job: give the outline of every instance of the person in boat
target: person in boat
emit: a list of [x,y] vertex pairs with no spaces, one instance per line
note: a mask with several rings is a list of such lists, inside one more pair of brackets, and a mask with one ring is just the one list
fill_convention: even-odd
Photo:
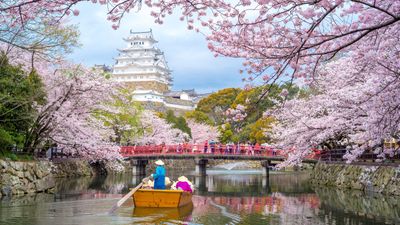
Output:
[[187,191],[188,192],[192,193],[193,191],[193,184],[184,176],[180,176],[182,177],[179,177],[177,182],[172,186],[172,189],[179,190]]
[[144,180],[143,178],[143,182],[142,189],[153,189],[154,185],[154,182],[151,180],[145,178]]
[[165,183],[166,189],[169,189],[172,185],[172,183],[169,177],[165,177]]
[[155,173],[151,175],[153,177],[154,181],[154,189],[165,189],[165,177],[166,171],[164,167],[164,163],[162,160],[158,160],[154,163],[157,165]]
[[[147,178],[144,178],[143,181],[142,189],[153,189],[154,187],[154,182],[151,180]],[[165,183],[166,189],[169,189],[172,185],[172,183],[169,177],[165,177]]]

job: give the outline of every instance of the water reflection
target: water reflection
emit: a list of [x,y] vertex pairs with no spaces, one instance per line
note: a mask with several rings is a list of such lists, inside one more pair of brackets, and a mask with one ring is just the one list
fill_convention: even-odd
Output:
[[[187,176],[196,183],[197,189],[193,197],[193,206],[177,209],[134,209],[132,201],[128,201],[116,214],[111,216],[106,213],[111,206],[125,193],[141,181],[143,177],[123,176],[116,176],[70,179],[61,179],[57,181],[56,194],[37,194],[20,197],[4,198],[0,199],[0,224],[168,224],[252,224],[327,224],[331,225],[376,224],[400,224],[400,199],[395,197],[367,194],[355,191],[345,191],[332,188],[313,187],[308,183],[308,173],[299,173],[271,174],[268,181],[259,174],[236,174],[233,170],[231,174],[211,175],[204,177]],[[180,175],[172,172],[168,175],[174,180]]]
[[155,210],[152,208],[135,208],[134,207],[132,216],[135,217],[140,218],[144,218],[144,222],[158,224],[162,223],[166,221],[176,221],[187,222],[191,221],[191,217],[193,209],[193,204],[189,204],[179,208],[167,208],[160,210]]
[[331,188],[315,187],[315,191],[321,202],[321,206],[320,208],[322,212],[319,216],[323,219],[327,219],[332,221],[336,221],[337,224],[379,224],[383,223],[390,224],[400,224],[400,199],[396,196],[386,196],[375,193],[365,193],[360,191],[340,190],[336,190]]

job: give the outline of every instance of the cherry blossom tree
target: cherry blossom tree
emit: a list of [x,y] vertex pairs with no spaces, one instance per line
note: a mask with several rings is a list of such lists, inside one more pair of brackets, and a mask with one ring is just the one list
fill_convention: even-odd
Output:
[[190,141],[194,144],[202,144],[206,141],[214,140],[218,140],[219,135],[220,135],[216,127],[211,126],[203,123],[198,123],[191,119],[189,119],[188,122],[188,126],[190,127],[192,135],[192,140]]
[[158,116],[153,112],[149,111],[144,111],[141,116],[141,126],[143,133],[143,135],[135,141],[139,144],[154,144],[158,145],[163,144],[174,144],[183,143],[188,137],[188,135],[184,133],[180,130],[172,127],[173,125],[168,123],[163,119]]
[[[55,19],[51,13],[47,13],[47,17],[40,17],[30,12],[29,5],[27,8],[29,15],[24,16],[22,10],[20,15],[10,14],[12,12],[7,10],[7,14],[3,9],[0,9],[0,44],[1,43],[20,48],[30,52],[36,55],[36,58],[39,55],[48,59],[57,58],[61,58],[66,54],[70,53],[74,47],[78,47],[78,36],[79,34],[75,25],[68,25],[62,20]],[[0,8],[4,5],[6,7],[16,1],[2,1],[0,4]]]
[[[113,22],[113,28],[117,29],[121,20],[126,13],[141,7],[142,3],[153,8],[152,15],[157,23],[162,24],[165,17],[177,9],[182,13],[181,20],[186,22],[188,29],[202,32],[208,41],[208,47],[216,56],[220,55],[245,59],[242,72],[246,71],[249,75],[248,80],[260,79],[266,83],[274,83],[285,75],[291,80],[302,78],[309,84],[317,86],[321,93],[311,97],[308,101],[299,99],[288,102],[283,109],[290,109],[279,114],[283,126],[290,128],[286,132],[282,129],[282,137],[287,137],[287,143],[281,142],[286,146],[296,146],[296,157],[290,158],[293,162],[305,155],[308,148],[299,138],[303,135],[304,141],[310,140],[311,144],[316,144],[327,138],[333,138],[342,133],[361,148],[347,157],[351,160],[368,146],[377,144],[381,139],[394,133],[399,122],[396,117],[397,109],[397,101],[392,95],[397,93],[393,87],[397,84],[399,63],[400,9],[400,1],[386,0],[296,0],[292,1],[282,0],[248,0],[218,1],[196,0],[191,1],[169,0],[156,1],[148,0],[91,0],[95,4],[107,5],[109,14],[108,19]],[[0,3],[0,24],[24,29],[26,20],[34,18],[44,21],[61,21],[66,14],[80,14],[73,6],[84,0],[51,1],[47,0],[24,1],[20,0],[7,0]],[[315,133],[316,138],[312,138],[306,121],[296,122],[299,116],[305,120],[307,115],[314,119],[321,118],[315,126],[324,132]],[[334,91],[329,86],[335,87],[349,97]],[[334,122],[342,124],[341,128],[333,127]],[[259,97],[267,96],[268,89]],[[360,85],[360,91],[351,88]],[[322,128],[316,125],[330,125]],[[358,123],[352,122],[355,117]]]
[[88,159],[106,159],[111,160],[119,157],[119,147],[108,139],[115,133],[101,122],[93,116],[93,111],[97,109],[106,99],[110,99],[114,84],[95,71],[89,70],[78,65],[61,64],[51,73],[41,72],[47,91],[47,104],[38,107],[38,115],[34,125],[28,134],[33,137],[28,140],[34,140],[26,145],[36,146],[38,142],[49,139],[67,152]]
[[25,148],[30,149],[41,147],[47,142],[55,143],[59,147],[64,149],[64,152],[87,159],[94,160],[104,159],[109,160],[119,158],[119,147],[108,139],[113,135],[113,131],[94,116],[93,112],[100,109],[104,109],[103,103],[108,100],[111,100],[117,87],[116,83],[107,78],[98,71],[85,68],[83,66],[71,64],[65,61],[50,62],[39,59],[35,59],[34,68],[31,64],[31,54],[24,50],[14,48],[8,55],[13,63],[21,65],[26,71],[34,70],[41,76],[46,92],[46,100],[45,104],[37,104],[34,106],[37,111],[34,121],[27,133],[25,139]]
[[[247,59],[243,64],[251,75],[250,80],[260,77],[266,82],[275,81],[282,75],[286,74],[295,77],[313,77],[318,66],[335,57],[338,53],[357,50],[361,47],[367,47],[374,46],[381,41],[384,34],[398,37],[400,16],[399,12],[400,2],[391,0],[321,0],[317,1],[301,0],[292,1],[280,0],[255,0],[213,1],[199,0],[191,1],[169,0],[157,1],[147,0],[143,2],[138,0],[92,0],[93,3],[108,6],[108,19],[114,23],[113,28],[117,29],[121,20],[125,14],[135,9],[140,9],[142,3],[154,9],[152,13],[157,23],[163,23],[163,19],[175,9],[179,8],[182,14],[181,20],[186,21],[188,30],[203,31],[207,38],[210,50],[222,55]],[[44,21],[60,21],[64,16],[69,14],[78,15],[79,11],[73,7],[83,0],[52,1],[46,0],[24,1],[20,0],[5,0],[0,5],[1,23],[23,28],[26,21],[33,18],[39,18]]]
[[[286,164],[298,163],[310,153],[310,149],[322,144],[332,147],[343,146],[348,147],[348,152],[344,157],[350,162],[355,160],[367,149],[372,149],[382,157],[398,154],[397,149],[382,149],[383,139],[400,138],[400,89],[400,68],[395,61],[391,62],[384,60],[386,64],[372,62],[366,63],[357,60],[350,56],[336,60],[326,65],[315,79],[313,86],[318,92],[308,98],[295,99],[285,102],[283,107],[271,112],[280,122],[274,128],[278,147],[287,150],[292,150],[289,159]],[[386,59],[393,52],[398,55],[400,46],[397,40],[391,47],[393,51],[388,51],[386,56],[374,55]]]

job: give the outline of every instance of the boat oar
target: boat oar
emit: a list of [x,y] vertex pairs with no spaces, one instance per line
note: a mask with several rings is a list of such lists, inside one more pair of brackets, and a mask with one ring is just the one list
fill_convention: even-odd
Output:
[[133,189],[122,198],[110,209],[109,214],[111,214],[116,210],[128,199],[140,188],[141,188],[144,183],[143,181],[150,179],[148,178],[150,177],[145,177],[147,178],[144,178],[142,182]]

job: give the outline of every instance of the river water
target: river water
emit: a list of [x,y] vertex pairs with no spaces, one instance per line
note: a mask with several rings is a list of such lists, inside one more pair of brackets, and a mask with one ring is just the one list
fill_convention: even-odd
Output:
[[[207,177],[201,178],[187,175],[196,185],[197,189],[193,196],[193,205],[178,209],[156,209],[134,208],[130,199],[111,216],[107,213],[111,206],[142,179],[128,175],[89,178],[61,179],[57,181],[57,190],[55,194],[48,194],[42,193],[18,197],[0,199],[0,225],[20,225],[41,224],[46,225],[83,224],[87,225],[108,224],[208,224],[212,225],[227,224],[255,225],[260,224],[325,224],[340,225],[383,224],[400,224],[400,198],[356,191],[344,191],[333,188],[315,187],[310,186],[307,173],[303,172],[294,173],[271,173],[269,181],[262,177],[259,171],[234,171],[212,170]],[[169,173],[171,178],[176,179],[180,174]]]

